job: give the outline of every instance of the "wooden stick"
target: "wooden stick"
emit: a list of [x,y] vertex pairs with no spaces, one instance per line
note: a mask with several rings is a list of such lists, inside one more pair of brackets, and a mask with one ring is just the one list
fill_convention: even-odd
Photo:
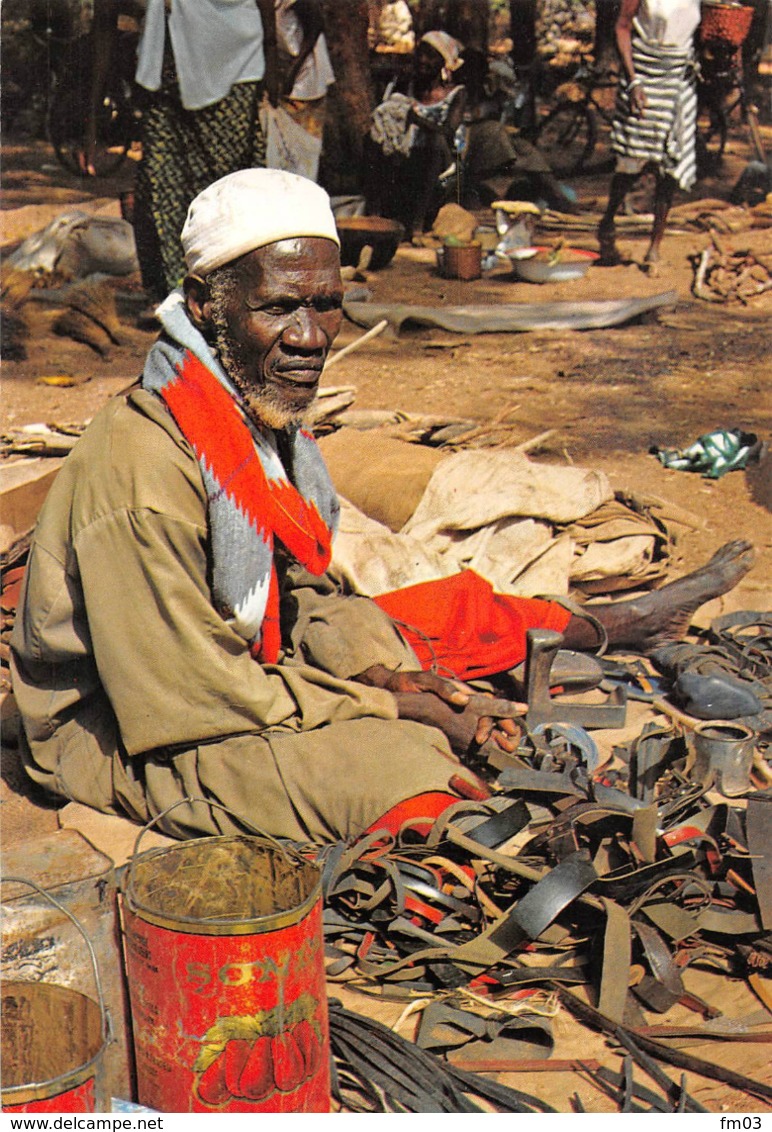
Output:
[[695,296],[709,302],[716,302],[721,300],[712,295],[708,294],[705,289],[705,280],[712,249],[709,246],[702,251],[693,286],[693,292]]
[[674,706],[661,699],[653,699],[650,704],[654,710],[669,717],[672,721],[692,730],[699,724],[700,720],[681,711]]
[[554,1072],[579,1071],[598,1071],[601,1067],[601,1063],[595,1059],[484,1059],[478,1060],[451,1056],[448,1060],[452,1066],[480,1073]]
[[772,1031],[767,1030],[754,1032],[748,1031],[725,1031],[711,1030],[698,1027],[657,1025],[647,1025],[649,1026],[631,1027],[630,1032],[634,1035],[653,1038],[675,1038],[688,1037],[700,1039],[700,1043],[707,1041],[725,1041],[729,1042],[766,1043],[772,1042]]
[[341,359],[367,342],[373,339],[382,333],[388,325],[388,320],[383,319],[371,328],[357,339],[341,349],[327,359],[325,370],[327,370],[340,361]]
[[525,453],[539,446],[547,439],[554,435],[559,430],[555,429],[550,429],[534,437],[515,446],[512,450]]
[[506,418],[513,415],[520,410],[521,406],[517,404],[498,413],[492,421],[473,428],[455,437],[449,444],[455,446],[464,444],[471,440],[505,429],[516,427],[515,425],[506,425]]

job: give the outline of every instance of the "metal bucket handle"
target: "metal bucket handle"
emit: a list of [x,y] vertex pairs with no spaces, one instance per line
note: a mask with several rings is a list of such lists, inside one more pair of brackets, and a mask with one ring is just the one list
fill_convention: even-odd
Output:
[[25,885],[32,889],[47,900],[70,920],[82,937],[88,951],[91,962],[101,1019],[103,1044],[108,1045],[113,1039],[112,1030],[103,992],[102,984],[95,952],[92,944],[83,926],[77,917],[47,891],[34,882],[24,877],[12,876],[1,876],[0,883],[17,883]]
[[[192,796],[188,796],[175,802],[157,815],[141,829],[134,843],[132,858],[137,855],[141,838],[158,822],[173,810],[181,805],[197,802],[220,809],[236,819],[254,832],[268,841],[280,852],[288,864],[301,864],[306,867],[311,863],[298,852],[290,847],[282,845],[280,841],[261,829],[237,812],[222,804],[209,799]],[[130,861],[129,872],[131,867]]]

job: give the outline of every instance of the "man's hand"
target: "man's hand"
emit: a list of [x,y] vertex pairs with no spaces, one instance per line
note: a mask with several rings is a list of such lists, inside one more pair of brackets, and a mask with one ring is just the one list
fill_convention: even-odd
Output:
[[472,755],[491,740],[502,750],[511,753],[517,749],[522,729],[515,718],[496,718],[484,714],[485,709],[478,706],[456,707],[434,695],[410,693],[395,693],[400,718],[414,721],[438,728],[445,734],[453,750],[460,755]]
[[396,693],[432,693],[447,702],[459,706],[465,706],[473,694],[473,689],[460,681],[442,678],[431,672],[417,671],[393,671],[382,665],[375,665],[354,678],[359,682]]
[[[429,672],[393,672],[382,666],[375,666],[355,678],[360,682],[390,691],[397,701],[399,717],[436,727],[444,732],[454,751],[459,754],[470,754],[491,740],[501,749],[511,753],[517,748],[522,731],[516,716],[502,717],[486,714],[485,697],[461,681],[445,679]],[[524,715],[528,705],[517,705]]]

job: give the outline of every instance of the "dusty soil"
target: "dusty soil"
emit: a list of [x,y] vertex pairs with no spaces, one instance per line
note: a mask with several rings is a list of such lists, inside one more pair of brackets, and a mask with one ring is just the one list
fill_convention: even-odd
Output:
[[[681,449],[712,429],[739,427],[770,440],[770,293],[743,305],[706,304],[692,297],[693,256],[707,246],[707,232],[673,232],[666,238],[660,274],[652,279],[638,268],[646,247],[644,235],[620,241],[631,263],[613,268],[593,267],[582,281],[544,287],[516,281],[502,269],[478,281],[462,283],[439,278],[430,248],[402,246],[391,265],[366,279],[375,301],[431,304],[533,302],[641,297],[675,290],[677,300],[654,316],[619,328],[579,332],[534,332],[466,337],[437,330],[405,330],[398,336],[382,335],[331,369],[324,384],[356,387],[355,409],[385,409],[486,422],[507,420],[507,442],[517,444],[550,432],[531,454],[537,461],[573,463],[606,471],[615,487],[670,501],[691,513],[693,524],[679,528],[675,565],[679,570],[697,565],[729,538],[746,537],[757,546],[754,570],[728,597],[700,611],[701,625],[726,609],[770,609],[772,552],[770,459],[716,481],[664,469],[649,451],[653,444]],[[114,282],[125,342],[104,359],[87,346],[51,333],[59,307],[41,290],[27,306],[31,329],[25,361],[4,361],[1,431],[33,422],[78,423],[88,420],[109,398],[136,378],[154,334],[135,326],[143,301],[136,278]],[[131,185],[131,164],[109,182],[85,183],[62,172],[44,144],[16,145],[4,144],[3,251],[72,205],[118,210],[117,195]],[[56,826],[56,810],[36,796],[18,775],[13,746],[5,750],[2,791],[3,841],[5,846]],[[725,198],[751,154],[743,135],[733,138],[721,177],[699,184],[691,198]],[[573,183],[586,216],[596,217],[604,201],[609,169],[603,166]],[[700,1099],[712,1110],[767,1111],[763,1102],[702,1082]],[[724,1046],[721,1056],[758,1077],[764,1076],[763,1047],[739,1047]],[[564,1082],[553,1082],[555,1101],[563,1112],[578,1083],[567,1074]],[[579,1088],[584,1103],[597,1110],[606,1106],[595,1090]],[[570,237],[574,246],[597,248],[590,230]],[[363,331],[345,323],[337,346],[352,342]],[[70,376],[76,384],[62,387],[40,381],[58,375]],[[563,1019],[557,1028],[568,1049],[571,1026]],[[602,1057],[603,1040],[592,1037],[592,1053]],[[755,1009],[752,995],[742,1009]]]
[[[694,565],[729,537],[751,537],[758,549],[758,564],[735,596],[752,605],[768,599],[772,545],[770,462],[713,481],[664,469],[648,451],[652,445],[681,449],[713,429],[741,427],[766,440],[770,433],[769,361],[771,292],[746,304],[710,304],[692,297],[693,257],[709,243],[706,231],[672,232],[665,240],[659,276],[651,279],[638,268],[646,248],[645,234],[619,240],[629,264],[612,268],[593,267],[582,280],[550,285],[519,282],[504,268],[471,283],[439,278],[433,250],[402,245],[391,265],[366,279],[375,301],[429,304],[520,303],[641,297],[676,291],[676,304],[620,328],[565,333],[556,331],[461,336],[438,330],[404,330],[398,337],[383,335],[332,369],[326,384],[355,386],[355,408],[393,409],[487,422],[505,418],[513,444],[553,431],[532,457],[597,467],[609,474],[615,486],[667,499],[695,513],[699,528],[684,534],[680,544],[684,566]],[[1,424],[5,429],[36,421],[66,423],[87,421],[106,399],[137,377],[153,333],[135,328],[136,316],[143,305],[138,280],[131,277],[114,282],[125,342],[105,360],[86,346],[50,333],[59,308],[40,291],[27,307],[32,330],[25,362],[5,361]],[[118,194],[131,186],[131,161],[109,181],[83,182],[58,168],[45,144],[4,146],[3,248],[47,223],[59,211],[76,205],[118,214]],[[741,132],[732,138],[721,176],[697,184],[690,198],[725,198],[752,154]],[[595,217],[602,206],[609,174],[601,163],[590,174],[574,181],[585,219]],[[575,246],[597,249],[591,230],[567,234]],[[67,375],[78,383],[68,388],[40,384],[40,378]],[[344,346],[362,332],[347,322],[336,345]],[[483,209],[479,220],[491,223],[492,213]]]

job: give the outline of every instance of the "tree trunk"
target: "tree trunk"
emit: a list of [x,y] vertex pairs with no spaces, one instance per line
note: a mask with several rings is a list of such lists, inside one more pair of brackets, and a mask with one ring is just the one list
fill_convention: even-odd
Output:
[[769,38],[770,32],[770,11],[768,0],[744,0],[754,8],[754,15],[748,35],[742,49],[742,57],[745,81],[752,98],[764,99],[763,90],[757,89],[759,77],[758,70],[763,50]]
[[510,0],[509,8],[510,14],[510,35],[513,45],[511,55],[513,65],[517,68],[527,68],[533,63],[536,53],[537,42],[536,29],[536,0]]
[[336,80],[329,93],[319,180],[331,195],[355,194],[361,192],[361,168],[364,136],[369,128],[373,101],[368,42],[369,12],[368,0],[323,0],[326,39]]
[[596,0],[596,25],[594,45],[594,55],[597,66],[602,69],[613,67],[618,63],[618,57],[614,29],[620,6],[619,0]]
[[465,47],[487,54],[490,16],[489,0],[421,0],[416,20],[416,38],[431,30],[443,30],[458,40]]

